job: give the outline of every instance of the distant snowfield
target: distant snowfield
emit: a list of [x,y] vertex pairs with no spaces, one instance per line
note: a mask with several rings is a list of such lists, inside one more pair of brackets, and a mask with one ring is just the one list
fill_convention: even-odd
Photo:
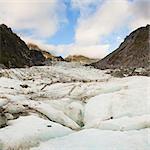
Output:
[[[6,127],[0,128],[0,150],[25,150],[29,149],[34,150],[149,150],[150,144],[150,78],[142,76],[135,76],[123,78],[114,78],[107,74],[103,71],[88,67],[84,67],[73,63],[65,63],[61,62],[51,66],[34,67],[23,69],[18,69],[0,70],[0,108],[4,108],[4,114],[8,121]],[[0,124],[3,122],[2,117],[0,117]]]

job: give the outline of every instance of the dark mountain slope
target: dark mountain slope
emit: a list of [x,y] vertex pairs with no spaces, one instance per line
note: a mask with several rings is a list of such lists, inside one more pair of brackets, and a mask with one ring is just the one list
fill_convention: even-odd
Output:
[[96,68],[101,69],[128,68],[138,68],[143,67],[141,68],[146,68],[150,66],[150,25],[145,26],[147,27],[143,27],[139,28],[131,33],[130,35],[126,37],[124,41],[119,47],[119,48],[114,51],[101,60],[95,63],[90,64]]
[[[30,51],[25,42],[22,40],[16,34],[12,32],[12,30],[5,25],[3,24],[1,24],[0,27],[0,64],[4,64],[5,66],[9,68],[16,67],[23,67],[27,66],[40,65],[40,64],[44,59],[43,55],[39,53],[42,53],[40,52],[34,51]],[[38,58],[39,58],[37,62],[36,59],[37,61],[36,57]],[[37,56],[41,55],[39,56],[41,57],[37,57]]]

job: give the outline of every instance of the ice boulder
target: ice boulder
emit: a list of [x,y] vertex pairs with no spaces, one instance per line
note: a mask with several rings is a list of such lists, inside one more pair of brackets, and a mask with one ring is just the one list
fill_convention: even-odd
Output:
[[73,120],[81,126],[83,125],[84,108],[83,105],[80,101],[78,102],[79,101],[74,102],[76,101],[73,102],[66,106],[65,113]]

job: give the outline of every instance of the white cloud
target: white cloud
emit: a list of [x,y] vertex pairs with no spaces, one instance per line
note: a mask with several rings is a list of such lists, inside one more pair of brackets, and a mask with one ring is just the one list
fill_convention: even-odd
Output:
[[82,17],[79,21],[78,24],[76,31],[75,39],[77,43],[92,45],[90,44],[96,44],[100,43],[100,38],[102,38],[102,36],[110,34],[111,32],[123,24],[126,19],[126,14],[128,10],[128,4],[127,0],[116,1],[112,1],[106,0],[103,4],[99,6],[94,14],[88,18],[86,18],[86,19]]
[[84,7],[87,7],[92,4],[96,4],[100,2],[102,0],[71,0],[72,5],[74,8],[81,9]]
[[109,45],[105,44],[107,45],[98,44],[100,45],[87,45],[89,46],[83,45],[79,45],[75,44],[70,47],[70,51],[69,54],[72,55],[82,55],[92,58],[102,58],[108,54],[109,53],[108,51]]
[[[110,45],[101,43],[100,40],[104,37],[102,36],[108,35],[115,30],[117,33],[117,29],[122,26],[126,24],[129,28],[131,30],[133,29],[132,28],[136,26],[137,27],[141,25],[145,25],[145,20],[149,19],[149,16],[147,15],[148,7],[147,0],[138,0],[131,2],[127,0],[113,1],[108,0],[104,1],[100,0],[83,0],[85,1],[77,0],[72,0],[72,6],[74,9],[78,9],[80,12],[80,16],[78,19],[78,23],[75,34],[75,43],[70,44],[66,45],[57,45],[59,46],[38,43],[38,45],[40,45],[44,48],[49,50],[53,52],[54,50],[56,55],[70,55],[79,54],[95,58],[101,58],[107,55],[108,53],[108,48],[110,48]],[[97,6],[95,12],[92,12],[93,7],[90,6]],[[122,40],[120,37],[116,37],[116,40],[122,42]],[[143,9],[143,12],[139,11]],[[146,4],[147,6],[144,5]]]
[[93,11],[96,7],[98,5],[103,1],[101,0],[71,0],[72,8],[76,9],[80,11],[80,18],[79,19],[83,17],[88,17]]
[[150,24],[150,1],[148,0],[136,0],[131,4],[130,8],[129,13],[130,11],[131,20],[129,24],[129,27],[133,30],[139,27],[144,26],[148,24]]
[[78,20],[78,24],[76,30],[75,39],[76,43],[78,43],[86,45],[100,44],[100,40],[104,37],[102,36],[108,35],[114,31],[118,32],[117,31],[121,26],[125,25],[131,30],[135,29],[141,26],[145,26],[146,24],[150,23],[150,1],[148,0],[136,0],[132,1],[126,0],[104,0],[106,1],[97,0],[91,1],[93,0],[87,0],[83,1],[77,0],[72,0],[73,2],[73,6],[78,8],[81,12],[83,11],[83,14],[90,14],[87,11],[89,10],[84,11],[84,7],[85,9],[89,7],[91,3],[98,5],[97,10],[93,13],[85,17],[85,15],[81,15],[79,19]]
[[88,46],[84,45],[70,44],[66,45],[50,46],[52,47],[48,46],[49,51],[50,50],[51,50],[55,49],[56,55],[60,55],[61,54],[65,57],[69,55],[82,55],[92,58],[102,58],[108,54],[109,52],[107,51],[109,47],[109,45],[92,45]]
[[74,43],[70,44],[58,45],[54,45],[48,44],[43,40],[39,40],[31,38],[33,37],[28,37],[22,36],[24,37],[20,37],[27,43],[33,43],[37,45],[42,49],[47,51],[53,54],[58,56],[61,55],[65,57],[69,55],[82,55],[92,58],[102,58],[108,54],[109,52],[108,50],[109,46],[108,44],[102,45],[92,45],[88,46],[84,45],[78,45]]
[[13,28],[19,30],[23,30],[27,31],[28,30],[31,34],[34,38],[45,38],[50,37],[56,33],[59,28],[61,23],[66,21],[65,15],[65,5],[61,2],[57,0],[3,0],[5,1],[0,1],[0,17],[1,15],[0,23],[4,23]]

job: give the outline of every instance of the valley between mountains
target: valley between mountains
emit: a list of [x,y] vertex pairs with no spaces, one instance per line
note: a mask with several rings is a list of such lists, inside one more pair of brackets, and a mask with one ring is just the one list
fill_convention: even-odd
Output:
[[107,56],[100,60],[92,59],[80,55],[70,56],[63,58],[60,56],[55,56],[45,50],[40,49],[36,44],[27,44],[8,27],[3,24],[0,27],[0,104],[0,150],[149,150],[150,146],[150,56],[150,49],[149,45],[150,41],[149,35],[150,25],[138,28],[125,38],[124,42],[120,44],[119,48]]

